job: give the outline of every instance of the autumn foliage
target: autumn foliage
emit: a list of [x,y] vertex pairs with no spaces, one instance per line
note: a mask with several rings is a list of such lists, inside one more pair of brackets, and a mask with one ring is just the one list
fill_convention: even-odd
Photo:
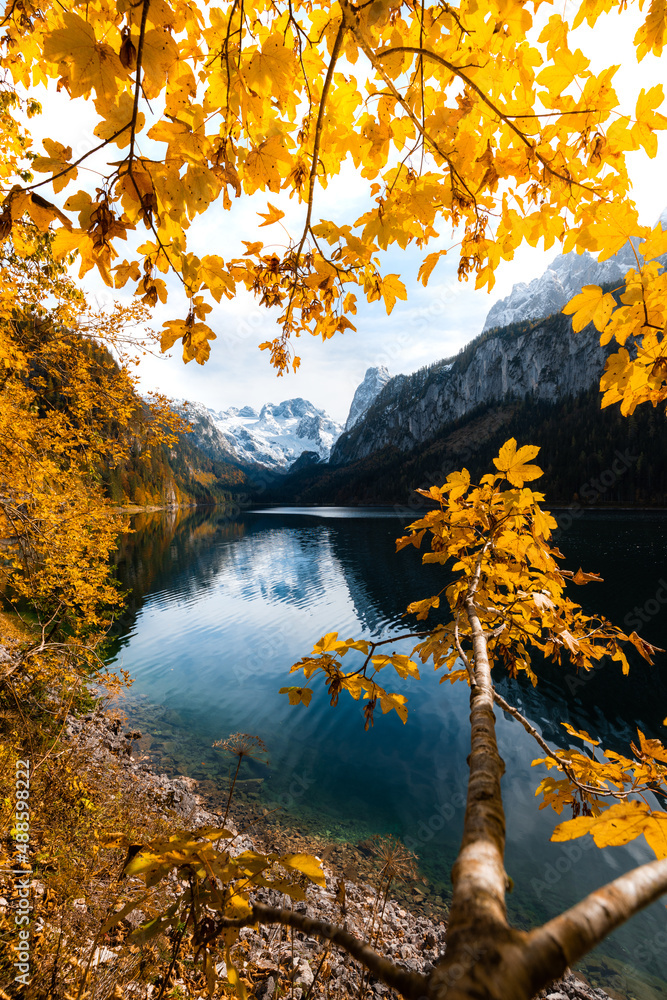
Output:
[[[566,308],[576,332],[592,321],[605,343],[617,342],[602,379],[603,405],[620,404],[623,413],[667,398],[667,278],[658,261],[667,251],[667,231],[639,225],[625,155],[638,150],[655,158],[658,132],[667,128],[662,85],[644,85],[632,108],[614,89],[615,66],[596,73],[577,44],[576,29],[615,17],[618,32],[626,30],[625,0],[579,0],[570,11],[535,0],[463,0],[453,5],[400,0],[196,3],[191,0],[7,1],[3,23],[0,149],[0,232],[6,263],[0,287],[0,363],[3,373],[0,531],[6,592],[38,607],[43,647],[59,629],[71,639],[104,632],[102,605],[115,599],[104,569],[114,530],[96,490],[97,465],[104,454],[120,455],[133,420],[132,383],[124,370],[111,380],[98,364],[104,332],[119,346],[118,331],[161,302],[171,310],[162,328],[161,349],[181,343],[184,361],[206,362],[217,330],[210,314],[225,301],[249,291],[277,320],[276,336],[260,345],[280,375],[299,366],[293,339],[308,333],[326,340],[353,329],[358,300],[383,302],[388,314],[407,293],[401,277],[383,268],[384,251],[415,246],[422,254],[419,278],[425,286],[444,255],[456,254],[458,277],[490,290],[499,262],[511,260],[522,243],[595,251],[603,261],[633,239],[636,263],[617,290],[586,286]],[[525,1000],[667,887],[667,814],[653,805],[665,799],[666,754],[662,744],[639,733],[630,755],[568,752],[548,746],[534,727],[493,689],[492,664],[536,680],[535,657],[573,663],[584,672],[608,655],[627,670],[629,646],[649,661],[657,650],[576,604],[570,588],[596,579],[592,573],[564,571],[550,535],[555,523],[529,485],[540,473],[533,448],[510,440],[477,485],[464,469],[426,492],[434,506],[398,545],[432,543],[424,560],[450,566],[455,581],[409,609],[421,624],[442,601],[452,613],[448,624],[418,628],[413,655],[385,654],[381,642],[325,636],[298,665],[307,683],[284,689],[292,703],[310,702],[309,678],[322,675],[334,705],[343,692],[364,702],[367,728],[379,709],[407,719],[407,699],[379,683],[384,670],[418,678],[418,661],[432,661],[445,679],[470,685],[471,729],[470,779],[463,841],[455,866],[446,956],[428,977],[406,972],[332,926],[255,903],[236,887],[262,883],[267,859],[228,857],[223,829],[144,844],[127,869],[149,889],[174,870],[190,872],[190,888],[143,933],[189,926],[206,954],[215,938],[229,945],[243,926],[265,921],[305,929],[340,944],[405,996]],[[591,833],[599,845],[627,842],[643,832],[657,859],[603,888],[544,926],[525,933],[508,925],[505,906],[504,821],[493,705],[511,713],[537,740],[551,774],[539,786],[545,803],[579,812],[556,829],[557,840]],[[65,120],[35,149],[28,130],[44,85],[94,107],[94,142],[79,156]],[[262,219],[240,247],[225,245],[196,253],[196,218],[228,211],[249,198]],[[134,296],[135,306],[91,318],[58,262]],[[662,54],[667,18],[663,0],[650,0],[634,38],[637,61]],[[322,192],[343,171],[352,171],[364,209],[350,219],[329,220]],[[270,857],[270,879],[290,868],[321,885],[320,869],[286,856]],[[301,210],[296,232],[286,230],[288,199]],[[14,273],[31,294],[17,301]],[[210,992],[217,988],[210,961],[205,960]],[[230,962],[229,983],[244,989]],[[217,914],[208,924],[200,900]],[[466,958],[482,946],[484,963]],[[362,664],[344,670],[347,654]],[[110,434],[109,406],[118,419]]]
[[[622,401],[628,413],[639,400],[663,398],[667,371],[661,354],[667,289],[654,259],[667,251],[667,236],[640,224],[632,202],[625,155],[639,149],[654,158],[658,131],[665,128],[662,85],[644,87],[632,109],[614,89],[615,66],[595,74],[573,31],[615,14],[619,31],[624,31],[625,5],[608,0],[582,0],[569,19],[547,4],[466,0],[455,6],[376,0],[356,6],[347,0],[209,4],[156,0],[31,5],[9,0],[4,23],[2,62],[13,87],[6,102],[3,233],[8,235],[22,218],[54,233],[54,254],[78,257],[80,276],[95,267],[109,287],[131,289],[147,306],[173,300],[174,317],[164,323],[163,350],[181,341],[184,360],[206,361],[216,332],[206,319],[214,304],[247,289],[278,318],[278,336],[262,344],[279,373],[299,363],[290,338],[308,332],[326,339],[352,328],[358,296],[384,301],[388,313],[407,292],[398,275],[382,271],[382,252],[393,246],[426,248],[419,276],[425,285],[443,255],[456,253],[460,278],[474,277],[477,288],[492,288],[495,268],[524,242],[598,251],[603,260],[634,236],[642,243],[621,304],[590,287],[576,303],[575,327],[593,319],[607,341],[615,337],[619,345],[605,377],[605,402]],[[188,249],[188,232],[199,214],[232,210],[234,201],[263,194],[297,199],[304,221],[296,234],[275,226],[286,214],[277,205],[258,203],[260,227],[273,227],[269,245],[250,232],[244,246],[200,256]],[[53,81],[68,95],[94,103],[98,142],[76,159],[64,133],[47,139],[41,152],[31,148],[14,102],[33,100],[39,85]],[[323,190],[342,170],[352,167],[367,204],[362,214],[342,224],[321,217]],[[638,59],[661,54],[665,35],[664,8],[653,2],[634,39]],[[638,357],[627,344],[642,342]]]
[[110,313],[91,310],[62,267],[51,257],[50,238],[25,229],[21,237],[21,254],[13,243],[6,243],[0,264],[0,521],[0,590],[3,608],[17,611],[36,631],[35,641],[24,643],[11,673],[19,686],[51,682],[66,661],[67,686],[73,694],[79,673],[100,666],[96,650],[107,634],[121,596],[112,576],[110,557],[125,518],[113,510],[103,488],[102,472],[127,457],[138,436],[147,452],[152,444],[171,439],[180,422],[159,397],[152,408],[137,398],[135,376],[130,373],[128,353],[145,312],[141,306],[118,307]]

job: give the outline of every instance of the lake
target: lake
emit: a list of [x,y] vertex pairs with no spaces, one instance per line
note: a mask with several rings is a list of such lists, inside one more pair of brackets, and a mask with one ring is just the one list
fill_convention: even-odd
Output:
[[[345,696],[333,709],[320,681],[309,706],[291,706],[278,688],[301,680],[287,671],[328,630],[347,636],[390,638],[415,624],[403,616],[408,602],[429,596],[443,587],[440,567],[423,567],[414,548],[394,554],[394,540],[415,516],[389,510],[277,508],[228,516],[220,509],[135,516],[132,533],[121,538],[117,570],[121,583],[131,591],[126,612],[118,627],[111,660],[136,678],[123,704],[129,718],[143,729],[149,754],[164,770],[190,773],[207,789],[226,790],[230,762],[211,743],[239,731],[259,736],[269,748],[271,767],[251,760],[240,773],[248,798],[270,810],[280,808],[302,829],[328,840],[358,844],[375,833],[397,835],[418,854],[430,898],[445,907],[450,893],[449,871],[457,851],[463,820],[469,746],[468,686],[442,684],[430,665],[423,666],[421,682],[392,679],[390,688],[408,695],[409,718],[405,727],[394,713],[376,716],[374,728],[364,732],[363,705]],[[539,810],[534,793],[544,771],[530,762],[542,753],[518,723],[498,713],[498,740],[507,768],[504,784],[507,836],[506,867],[515,887],[508,900],[512,919],[525,928],[552,916],[592,890],[653,856],[642,838],[623,848],[595,849],[590,836],[566,845],[548,842],[558,818],[550,809]],[[561,516],[558,542],[569,568],[600,572],[605,582],[575,589],[574,598],[628,628],[639,617],[641,635],[655,645],[666,647],[667,515],[659,512],[587,511],[576,519]],[[625,753],[639,726],[647,737],[666,738],[667,657],[661,656],[654,668],[634,657],[629,678],[612,662],[581,678],[569,667],[542,667],[538,686],[497,673],[498,690],[527,716],[547,740],[576,747],[559,722],[567,722],[600,738],[604,746]],[[667,915],[663,904],[656,904],[615,934],[581,965],[593,982],[639,998],[667,997]],[[408,653],[412,643],[401,640],[389,648]]]

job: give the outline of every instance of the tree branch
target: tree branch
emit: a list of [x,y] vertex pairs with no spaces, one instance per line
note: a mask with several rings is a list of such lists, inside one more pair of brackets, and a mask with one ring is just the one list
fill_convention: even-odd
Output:
[[141,89],[141,75],[145,32],[150,0],[143,0],[142,14],[136,59],[135,74],[135,86],[131,124],[131,133],[130,148],[128,156],[130,174],[132,169],[132,164],[134,157],[134,151],[136,136],[136,127],[138,112],[139,100]]
[[476,198],[454,165],[452,159],[422,125],[421,121],[414,113],[391,80],[378,63],[376,55],[363,37],[357,36],[360,46],[375,69],[379,74],[388,88],[416,127],[424,142],[428,143],[442,158],[449,168],[452,176],[456,178],[476,206]]
[[68,164],[66,167],[42,181],[37,182],[21,190],[25,191],[32,191],[42,186],[52,182],[56,179],[66,174],[77,167],[86,159],[112,142],[130,127],[132,123],[128,123],[112,134],[109,138],[102,141],[99,145],[95,146],[72,163]]
[[604,797],[612,797],[618,799],[626,799],[631,792],[615,791],[580,782],[575,776],[564,760],[556,755],[538,731],[521,713],[502,698],[494,688],[493,696],[496,703],[503,710],[519,721],[529,735],[531,735],[549,758],[554,761],[557,765],[574,785],[586,794]]
[[561,974],[564,964],[570,966],[596,946],[610,933],[646,906],[656,901],[667,889],[667,858],[650,862],[637,868],[590,894],[571,908],[527,935],[524,961],[531,977],[531,982],[540,984]]
[[316,124],[310,173],[306,219],[301,237],[293,263],[294,275],[294,280],[285,314],[284,329],[287,331],[298,281],[298,269],[301,255],[311,224],[314,195],[323,123],[327,100],[335,66],[339,56],[343,38],[346,28],[345,17],[343,16],[340,23],[333,46],[331,58],[323,85]]
[[566,175],[560,173],[551,166],[544,156],[536,151],[535,145],[509,118],[514,117],[526,117],[524,116],[509,116],[503,113],[480,87],[472,81],[468,75],[460,68],[432,51],[413,46],[396,46],[380,51],[377,55],[378,59],[397,53],[410,53],[418,55],[422,58],[426,56],[448,69],[451,73],[458,77],[477,94],[482,100],[520,139],[535,155],[544,168],[554,176],[568,184],[573,184],[599,197],[599,193],[592,188]]
[[259,903],[254,903],[250,914],[241,918],[219,918],[216,922],[216,928],[234,927],[239,928],[256,924],[278,924],[291,927],[308,935],[328,940],[344,950],[357,960],[377,978],[391,988],[397,990],[408,1000],[423,1000],[428,990],[428,977],[408,970],[381,956],[369,946],[341,927],[292,911]]
[[486,638],[474,604],[474,595],[481,570],[481,558],[491,542],[487,542],[480,554],[477,570],[470,584],[465,601],[465,610],[471,629],[473,649],[473,673],[475,683],[470,692],[471,752],[469,758],[469,782],[462,845],[452,871],[453,897],[450,911],[449,936],[456,935],[458,929],[465,933],[475,927],[474,933],[479,937],[480,923],[488,929],[507,926],[505,902],[506,876],[503,860],[505,843],[505,823],[500,786],[504,765],[497,748],[493,704],[493,690]]

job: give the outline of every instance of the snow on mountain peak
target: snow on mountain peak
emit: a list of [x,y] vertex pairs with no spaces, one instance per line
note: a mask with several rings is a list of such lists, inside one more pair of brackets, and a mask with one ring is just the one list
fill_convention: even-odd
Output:
[[[487,315],[483,331],[502,327],[518,321],[544,318],[553,313],[562,310],[563,306],[587,284],[602,284],[621,281],[629,269],[635,265],[636,261],[632,246],[629,240],[616,254],[602,263],[586,251],[580,254],[573,251],[556,257],[541,277],[533,280],[530,284],[520,283],[514,285],[509,296],[495,303]],[[667,230],[667,206],[656,220]],[[637,246],[637,241],[633,238],[633,243]]]
[[345,426],[345,431],[350,431],[365,414],[383,387],[391,378],[389,371],[383,364],[379,366],[368,368],[362,381],[355,392]]
[[305,451],[317,453],[322,461],[328,459],[331,447],[342,431],[341,427],[322,410],[316,407],[309,401],[299,397],[276,404],[267,402],[258,413],[254,408],[248,406],[238,409],[234,407],[218,412],[209,409],[210,417],[217,430],[231,447],[237,460],[242,463],[259,464],[272,469],[286,469]]
[[515,322],[543,318],[561,310],[565,304],[587,284],[603,284],[621,280],[634,261],[631,248],[629,243],[615,255],[602,263],[586,251],[578,255],[575,251],[556,257],[541,277],[535,279],[528,284],[522,283],[515,284],[509,296],[495,303],[487,315],[483,331],[503,327]]

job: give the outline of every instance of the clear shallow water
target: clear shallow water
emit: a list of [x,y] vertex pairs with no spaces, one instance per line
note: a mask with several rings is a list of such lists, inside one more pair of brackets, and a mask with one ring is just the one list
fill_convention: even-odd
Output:
[[[291,707],[277,689],[291,682],[287,671],[324,632],[388,638],[412,624],[401,617],[408,602],[438,591],[443,583],[437,567],[421,567],[414,549],[394,555],[394,541],[411,518],[388,511],[284,509],[251,512],[229,521],[219,511],[136,518],[136,532],[124,539],[118,570],[123,583],[134,588],[127,617],[120,625],[114,660],[136,678],[126,703],[130,715],[153,705],[153,749],[169,766],[224,788],[228,766],[211,742],[238,730],[260,736],[270,748],[271,769],[252,763],[243,776],[268,809],[278,805],[326,836],[357,843],[375,832],[398,834],[418,852],[432,895],[448,900],[449,873],[462,830],[468,746],[468,690],[463,686],[438,685],[439,676],[425,666],[420,683],[396,681],[390,688],[408,694],[410,715],[405,727],[394,714],[376,717],[375,728],[364,733],[362,707],[347,697],[333,710],[320,684],[309,707]],[[508,835],[506,865],[515,887],[509,901],[513,919],[525,927],[545,919],[651,855],[642,839],[625,848],[587,849],[589,838],[566,845],[550,844],[549,837],[559,818],[550,810],[539,810],[533,793],[542,772],[529,763],[541,753],[517,722],[498,718],[499,745],[507,766],[504,788]],[[662,721],[667,713],[667,656],[657,668],[638,662],[626,679],[615,664],[580,679],[569,669],[544,668],[538,688],[498,676],[500,692],[523,711],[546,737],[568,745],[560,720],[595,733],[607,747],[625,751],[639,724],[646,736],[666,736]],[[658,646],[667,646],[665,606],[657,599],[667,567],[667,516],[661,514],[589,513],[560,535],[559,543],[571,566],[602,572],[606,583],[577,589],[576,598],[622,624],[627,615],[643,617],[640,634]],[[589,974],[627,996],[667,997],[667,913],[658,903],[613,936],[584,967]],[[402,641],[395,648],[408,651],[411,643]]]

